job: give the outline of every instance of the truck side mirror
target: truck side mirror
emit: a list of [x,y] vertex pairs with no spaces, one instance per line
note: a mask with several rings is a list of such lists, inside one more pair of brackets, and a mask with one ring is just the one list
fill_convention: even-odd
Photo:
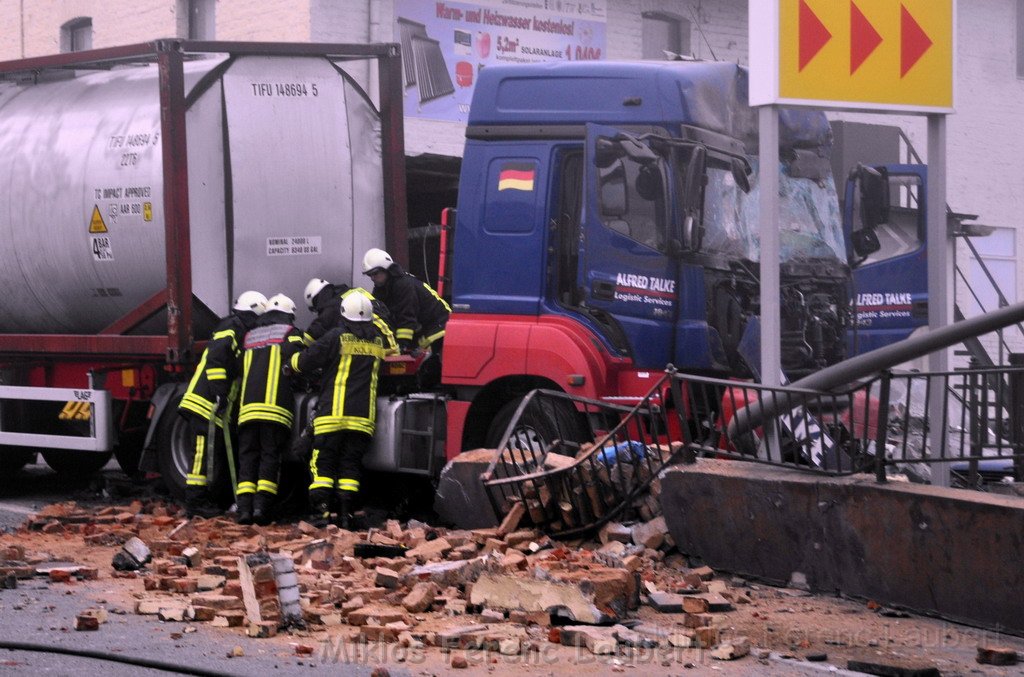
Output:
[[615,141],[607,137],[599,137],[596,141],[594,163],[600,169],[604,169],[610,167],[614,162],[620,158],[622,154],[620,145]]
[[735,157],[731,159],[730,164],[732,175],[736,184],[746,195],[751,191],[751,185],[749,179],[752,169],[748,163]]
[[860,197],[861,219],[864,229],[872,230],[881,224],[888,222],[890,201],[889,192],[889,184],[887,172],[884,168],[877,169],[863,165],[859,165],[856,171],[860,190]]
[[855,253],[862,259],[867,257],[876,252],[882,247],[875,231],[869,228],[864,228],[854,231],[851,235],[851,243]]
[[704,184],[707,149],[702,146],[694,146],[688,162],[683,180],[683,196],[684,214],[681,237],[681,244],[684,250],[695,251],[700,248],[700,244],[702,229],[699,222],[699,211],[701,207],[701,194]]
[[688,207],[690,201],[699,200],[700,194],[704,181],[704,175],[707,151],[703,146],[695,146],[693,150],[687,166],[683,185],[684,195],[684,199],[688,201]]
[[699,230],[693,215],[687,215],[684,219],[682,229],[682,248],[693,252],[699,248]]

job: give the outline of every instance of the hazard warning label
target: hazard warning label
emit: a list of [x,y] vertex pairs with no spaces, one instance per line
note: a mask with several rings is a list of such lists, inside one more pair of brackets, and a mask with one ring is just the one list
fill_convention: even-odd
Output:
[[89,233],[107,233],[108,230],[101,213],[97,205],[94,205],[89,225]]
[[91,236],[93,258],[97,261],[112,261],[114,258],[112,252],[112,248],[109,236]]

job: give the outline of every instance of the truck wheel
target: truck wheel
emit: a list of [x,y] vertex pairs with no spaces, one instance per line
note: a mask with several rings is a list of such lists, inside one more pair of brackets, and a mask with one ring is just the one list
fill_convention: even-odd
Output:
[[188,421],[176,412],[181,397],[176,397],[168,405],[158,424],[156,444],[158,465],[165,487],[174,498],[182,502],[185,498],[186,476],[189,470],[191,454],[191,437]]
[[112,456],[112,452],[97,452],[70,450],[45,450],[41,452],[48,466],[59,474],[70,476],[87,476],[97,472],[105,466]]
[[[509,442],[512,447],[537,451],[542,450],[558,439],[575,442],[586,441],[576,410],[567,402],[534,399],[521,416],[516,427],[510,435]],[[499,410],[488,429],[486,448],[497,448],[522,399],[518,398],[507,403]]]
[[0,445],[0,475],[6,478],[18,472],[27,464],[35,461],[37,453],[37,449],[6,445]]

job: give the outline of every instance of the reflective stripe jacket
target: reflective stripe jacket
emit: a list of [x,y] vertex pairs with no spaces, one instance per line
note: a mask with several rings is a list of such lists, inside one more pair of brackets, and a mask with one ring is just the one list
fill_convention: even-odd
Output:
[[260,421],[277,423],[290,428],[293,420],[293,397],[290,378],[282,374],[282,366],[288,364],[292,355],[300,351],[305,345],[302,333],[289,322],[289,316],[279,311],[270,311],[261,317],[256,326],[245,335],[243,343],[243,374],[241,390],[241,403],[238,420],[239,424]]
[[383,285],[374,287],[373,295],[386,305],[390,312],[395,337],[399,343],[414,343],[421,347],[427,346],[442,335],[451,310],[449,305],[428,285],[410,274],[405,272],[395,263],[388,272],[389,277]]
[[245,325],[239,317],[232,315],[222,320],[215,329],[202,355],[193,377],[179,406],[179,410],[186,414],[197,416],[208,421],[213,416],[216,397],[227,398],[233,383],[239,374],[240,342],[246,331]]
[[291,365],[295,373],[308,373],[319,368],[324,370],[318,404],[313,422],[315,434],[325,434],[347,430],[358,431],[373,435],[375,429],[377,384],[380,363],[386,354],[385,339],[379,328],[373,323],[353,323],[343,319],[341,326],[328,332],[305,351],[292,356]]
[[387,307],[366,290],[360,287],[351,288],[346,285],[328,285],[314,300],[314,309],[317,313],[317,317],[312,322],[306,332],[306,340],[310,343],[319,339],[329,330],[339,326],[341,322],[340,303],[347,296],[352,293],[362,293],[370,299],[374,312],[374,323],[381,331],[385,339],[385,346],[389,354],[394,354],[398,352],[397,344],[390,324],[390,314]]

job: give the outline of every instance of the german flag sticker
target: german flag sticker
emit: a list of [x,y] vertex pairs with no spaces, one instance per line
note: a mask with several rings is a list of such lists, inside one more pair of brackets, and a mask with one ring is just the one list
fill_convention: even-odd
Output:
[[499,174],[498,189],[500,191],[509,190],[534,191],[534,181],[536,172],[534,163],[507,163],[502,166]]

